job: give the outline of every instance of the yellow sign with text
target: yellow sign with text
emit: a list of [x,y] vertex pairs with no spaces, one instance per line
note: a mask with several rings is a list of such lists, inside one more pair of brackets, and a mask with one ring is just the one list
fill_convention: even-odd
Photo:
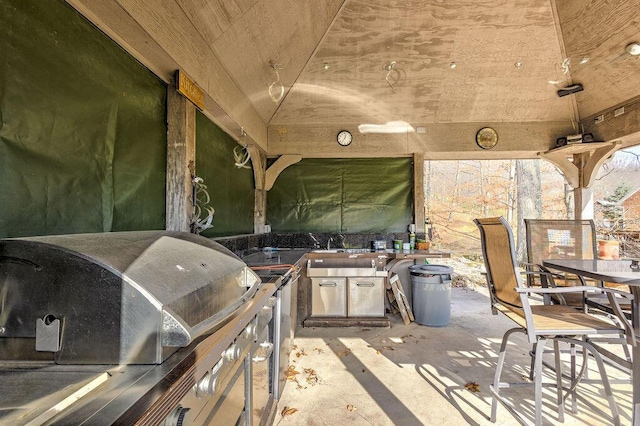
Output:
[[189,78],[184,72],[178,70],[176,78],[177,82],[177,89],[179,93],[180,93],[192,102],[196,106],[201,110],[205,109],[204,93],[202,89],[196,85],[194,81]]

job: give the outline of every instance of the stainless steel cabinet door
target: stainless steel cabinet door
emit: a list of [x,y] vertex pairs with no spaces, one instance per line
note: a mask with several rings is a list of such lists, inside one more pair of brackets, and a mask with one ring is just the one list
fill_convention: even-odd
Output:
[[380,317],[384,316],[384,277],[363,277],[361,278],[348,278],[348,316],[359,317]]
[[312,316],[328,316],[343,317],[347,315],[347,297],[346,278],[342,277],[330,277],[328,278],[312,278]]

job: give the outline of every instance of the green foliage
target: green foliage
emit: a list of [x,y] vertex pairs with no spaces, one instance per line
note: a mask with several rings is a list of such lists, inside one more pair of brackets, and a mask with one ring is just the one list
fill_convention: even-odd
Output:
[[608,219],[614,221],[621,219],[623,214],[623,210],[622,206],[618,204],[614,204],[623,199],[631,190],[630,186],[626,182],[622,182],[614,191],[614,193],[604,198],[605,201],[612,203],[611,205],[607,205],[603,206],[603,216]]

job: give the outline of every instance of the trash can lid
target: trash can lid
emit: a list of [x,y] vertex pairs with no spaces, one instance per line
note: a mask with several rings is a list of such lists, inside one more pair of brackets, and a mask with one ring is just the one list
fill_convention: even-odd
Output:
[[445,265],[427,264],[429,265],[414,265],[409,267],[411,275],[445,275],[453,273],[453,268],[449,266]]

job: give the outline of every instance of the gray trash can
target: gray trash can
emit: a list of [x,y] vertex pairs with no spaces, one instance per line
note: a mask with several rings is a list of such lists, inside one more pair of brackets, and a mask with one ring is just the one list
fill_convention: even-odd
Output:
[[414,265],[409,268],[410,272],[412,288],[413,304],[412,308],[416,322],[423,325],[439,327],[448,325],[450,321],[451,287],[451,275],[454,269],[445,265],[440,265],[430,264],[428,265]]

